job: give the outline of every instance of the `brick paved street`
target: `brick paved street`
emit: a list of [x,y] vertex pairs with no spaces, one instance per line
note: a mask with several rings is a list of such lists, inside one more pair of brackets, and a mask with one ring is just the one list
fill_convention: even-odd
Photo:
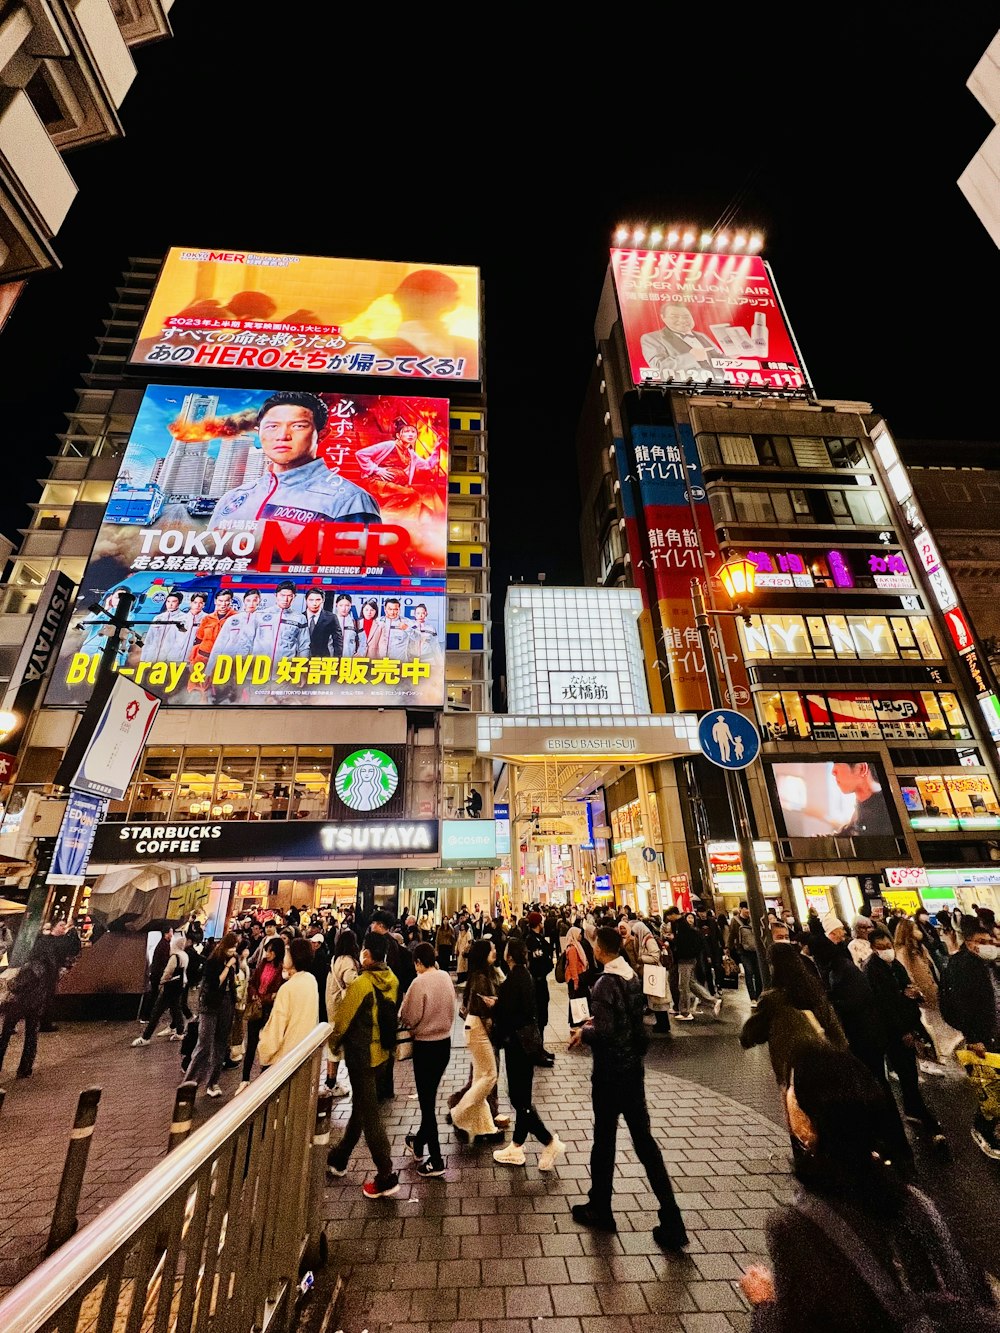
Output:
[[[738,1030],[748,1010],[744,993],[728,996],[722,1020],[675,1024],[671,1041],[652,1040],[646,1080],[654,1125],[693,1239],[686,1258],[665,1257],[650,1239],[656,1207],[623,1128],[615,1197],[619,1235],[598,1236],[574,1225],[568,1207],[586,1195],[591,1127],[588,1054],[566,1051],[565,990],[553,984],[548,1045],[558,1053],[556,1067],[536,1075],[536,1104],[570,1149],[550,1174],[539,1173],[531,1146],[526,1168],[503,1168],[493,1162],[490,1149],[461,1147],[445,1127],[446,1178],[421,1182],[407,1167],[403,1137],[419,1119],[409,1064],[396,1066],[396,1100],[383,1108],[404,1187],[396,1198],[370,1203],[359,1192],[371,1168],[362,1142],[345,1177],[329,1184],[324,1203],[332,1259],[325,1277],[342,1276],[345,1293],[330,1331],[391,1333],[583,1333],[592,1328],[681,1330],[685,1333],[722,1333],[747,1327],[747,1312],[736,1284],[741,1269],[762,1254],[763,1217],[790,1189],[786,1135],[766,1050],[741,1051]],[[42,1035],[34,1077],[14,1080],[21,1039],[14,1038],[1,1081],[8,1095],[0,1116],[0,1291],[24,1276],[42,1257],[78,1093],[93,1083],[104,1089],[80,1211],[85,1224],[145,1173],[163,1155],[180,1068],[177,1045],[160,1040],[138,1051],[128,1045],[138,1029],[132,1022],[62,1023],[58,1033]],[[939,1163],[915,1141],[921,1177],[992,1272],[1000,1272],[1000,1236],[994,1222],[999,1172],[969,1142],[972,1094],[958,1079],[928,1081],[924,1092],[945,1124],[955,1151],[954,1164]],[[443,1085],[441,1101],[465,1079],[466,1057],[457,1051]],[[222,1106],[200,1095],[196,1125]],[[335,1103],[335,1130],[347,1120],[350,1102]],[[231,1092],[239,1075],[225,1073],[221,1085]]]

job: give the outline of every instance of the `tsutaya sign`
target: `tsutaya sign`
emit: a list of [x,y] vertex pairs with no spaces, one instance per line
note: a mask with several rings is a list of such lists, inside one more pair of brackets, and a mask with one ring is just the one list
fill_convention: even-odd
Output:
[[91,857],[92,864],[180,860],[243,861],[248,858],[291,859],[343,859],[369,861],[437,853],[439,842],[438,821],[379,820],[367,819],[358,823],[269,821],[265,824],[242,821],[161,824],[103,823],[97,832]]

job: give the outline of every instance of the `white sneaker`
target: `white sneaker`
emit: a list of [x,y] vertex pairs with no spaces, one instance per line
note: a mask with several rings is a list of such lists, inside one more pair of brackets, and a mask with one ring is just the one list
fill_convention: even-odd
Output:
[[221,1088],[216,1085],[206,1088],[206,1095],[212,1098],[220,1098],[223,1094]]
[[157,1031],[154,1035],[161,1038],[172,1037],[174,1034],[174,1029],[168,1026]]
[[548,1171],[552,1169],[557,1158],[566,1151],[566,1147],[557,1135],[553,1135],[552,1141],[541,1150],[538,1161],[538,1170],[543,1171]]
[[721,995],[714,1001],[713,1008],[714,1016],[718,1018],[723,1006],[723,998]]
[[679,1013],[673,1016],[679,1021],[693,1021],[693,1015],[690,1013]]
[[493,1154],[494,1160],[501,1164],[517,1166],[525,1166],[526,1158],[523,1149],[517,1145],[512,1143],[503,1148],[495,1150]]
[[333,1099],[340,1099],[350,1097],[351,1093],[350,1089],[338,1084],[329,1090]]
[[140,1035],[131,1042],[131,1047],[144,1047],[150,1045],[150,1039],[145,1038]]

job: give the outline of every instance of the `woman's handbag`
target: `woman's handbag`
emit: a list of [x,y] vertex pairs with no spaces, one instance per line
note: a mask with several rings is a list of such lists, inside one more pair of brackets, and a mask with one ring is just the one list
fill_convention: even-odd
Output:
[[397,1038],[395,1050],[395,1061],[405,1061],[413,1058],[413,1036],[410,1029],[401,1025],[397,1031]]
[[566,982],[566,953],[564,950],[559,956],[555,966],[555,979],[557,983],[562,984]]
[[258,995],[252,995],[247,999],[243,1015],[245,1023],[257,1022],[263,1019],[263,1005],[262,1001]]

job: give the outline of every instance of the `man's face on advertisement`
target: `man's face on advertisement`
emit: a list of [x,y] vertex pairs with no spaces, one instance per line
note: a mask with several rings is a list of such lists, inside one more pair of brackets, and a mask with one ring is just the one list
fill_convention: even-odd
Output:
[[684,335],[690,333],[694,327],[693,315],[686,305],[666,305],[662,315],[662,319],[665,326],[672,331]]
[[390,601],[385,604],[385,613],[388,618],[395,619],[399,617],[400,611],[400,605],[398,601]]
[[258,433],[264,453],[274,469],[281,471],[295,468],[312,461],[315,456],[317,437],[313,416],[307,407],[293,404],[283,404],[272,408],[265,414],[258,426]]
[[204,596],[197,594],[192,596],[190,605],[193,613],[197,614],[204,611],[206,600]]
[[175,594],[168,594],[165,600],[165,608],[167,612],[173,613],[178,609],[181,600],[179,595]]
[[293,590],[288,588],[278,589],[275,598],[277,606],[282,610],[287,610],[291,606],[294,595]]
[[832,776],[839,790],[845,794],[856,794],[861,795],[868,786],[868,765],[864,763],[853,764],[839,762],[832,765]]
[[307,612],[312,615],[318,615],[322,609],[323,603],[323,594],[319,592],[311,592],[306,595],[305,603]]
[[232,606],[232,595],[228,592],[221,592],[216,596],[215,608],[217,613],[228,613]]

